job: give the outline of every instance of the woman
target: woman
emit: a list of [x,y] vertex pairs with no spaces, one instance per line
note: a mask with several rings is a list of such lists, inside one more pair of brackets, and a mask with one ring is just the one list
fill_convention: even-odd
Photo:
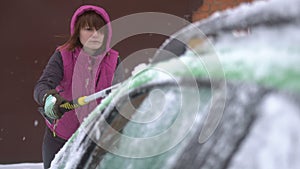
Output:
[[43,144],[43,156],[44,168],[48,168],[55,155],[77,129],[80,123],[95,106],[100,103],[100,99],[78,109],[64,113],[60,111],[59,106],[67,100],[72,100],[78,97],[88,95],[111,86],[113,78],[118,62],[118,52],[109,48],[112,32],[109,17],[105,10],[97,6],[85,5],[76,10],[71,20],[71,35],[69,40],[55,51],[44,70],[34,89],[34,97],[37,103],[43,106],[45,116],[55,121],[52,123],[46,120],[46,129]]

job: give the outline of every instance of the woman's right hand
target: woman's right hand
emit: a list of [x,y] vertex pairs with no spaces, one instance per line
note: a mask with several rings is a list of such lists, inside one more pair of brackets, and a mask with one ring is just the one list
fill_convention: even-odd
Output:
[[57,119],[61,118],[63,114],[60,110],[60,108],[59,106],[65,102],[67,101],[59,95],[55,89],[48,91],[45,96],[44,103],[44,109],[45,115],[52,119]]

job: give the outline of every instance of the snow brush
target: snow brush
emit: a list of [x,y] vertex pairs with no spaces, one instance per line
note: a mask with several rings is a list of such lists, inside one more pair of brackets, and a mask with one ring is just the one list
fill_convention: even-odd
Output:
[[[68,101],[60,105],[60,110],[62,114],[66,113],[67,112],[75,109],[82,106],[86,105],[92,101],[97,99],[100,98],[105,98],[111,91],[112,90],[120,86],[121,83],[117,83],[119,84],[116,84],[100,91],[90,95],[86,96],[82,96],[78,98],[71,101]],[[55,119],[52,119],[47,116],[46,115],[43,107],[39,107],[38,110],[46,119],[49,123],[53,124],[55,121]]]
[[71,101],[68,101],[60,105],[61,112],[64,113],[73,110],[77,108],[85,105],[92,101],[97,99],[100,98],[105,98],[111,91],[112,90],[116,88],[121,84],[119,83],[117,84],[116,84],[100,91],[95,93],[88,96],[82,96],[78,98]]

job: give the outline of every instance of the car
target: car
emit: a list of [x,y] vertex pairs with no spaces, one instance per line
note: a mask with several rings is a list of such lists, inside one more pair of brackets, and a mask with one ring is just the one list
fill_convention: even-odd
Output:
[[[164,43],[154,56],[154,62],[144,67],[111,92],[85,120],[77,131],[59,152],[51,164],[51,168],[97,168],[101,169],[128,168],[165,168],[169,169],[184,168],[212,168],[217,169],[254,168],[259,169],[276,168],[295,169],[300,167],[300,152],[299,148],[300,144],[300,70],[298,65],[300,61],[300,1],[294,0],[283,1],[277,0],[257,1],[250,4],[243,4],[235,8],[216,13],[206,19],[194,23],[180,30]],[[172,51],[179,48],[183,49],[179,57],[174,57]]]

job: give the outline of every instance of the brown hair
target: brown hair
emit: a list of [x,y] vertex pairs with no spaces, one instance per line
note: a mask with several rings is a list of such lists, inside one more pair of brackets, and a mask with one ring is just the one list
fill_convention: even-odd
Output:
[[79,38],[80,31],[83,27],[88,26],[92,28],[96,28],[96,30],[99,30],[101,27],[103,30],[105,35],[103,44],[100,49],[102,52],[106,48],[107,36],[107,28],[105,27],[103,27],[106,23],[100,15],[93,11],[87,11],[78,17],[74,27],[74,32],[68,40],[68,41],[58,48],[65,48],[70,51],[74,50],[77,46],[81,47],[83,46],[80,41]]

